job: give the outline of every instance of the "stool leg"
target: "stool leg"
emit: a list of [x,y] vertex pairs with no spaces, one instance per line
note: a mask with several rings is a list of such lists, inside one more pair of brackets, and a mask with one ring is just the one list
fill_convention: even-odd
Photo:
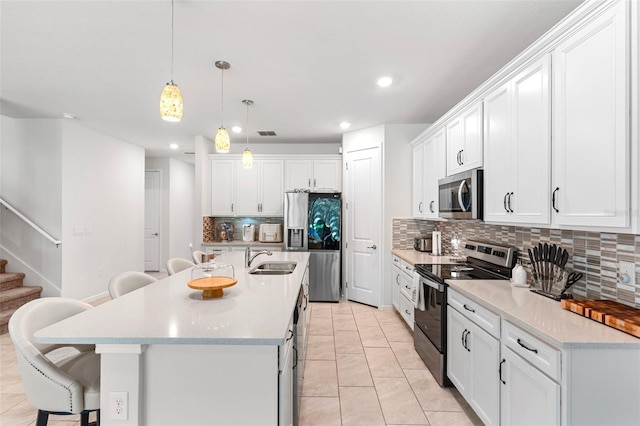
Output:
[[38,411],[36,425],[37,426],[45,426],[47,425],[49,413],[47,411],[39,410]]
[[84,411],[80,413],[81,415],[81,426],[89,426],[89,413],[88,411]]

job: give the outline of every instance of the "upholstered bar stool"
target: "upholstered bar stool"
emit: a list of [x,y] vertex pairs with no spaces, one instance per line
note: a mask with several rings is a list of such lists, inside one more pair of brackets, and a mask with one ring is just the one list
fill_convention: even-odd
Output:
[[136,271],[127,271],[113,276],[109,282],[108,289],[111,298],[114,299],[128,293],[143,287],[157,281],[156,278],[145,273]]
[[33,335],[36,331],[92,308],[90,304],[69,298],[51,297],[34,300],[20,307],[11,317],[9,323],[9,333],[17,354],[18,366],[27,400],[38,409],[36,426],[46,426],[49,414],[81,414],[81,426],[89,426],[89,412],[97,411],[98,420],[95,424],[99,424],[100,414],[100,358],[93,345],[74,345],[40,344],[33,341]]
[[186,259],[180,258],[172,258],[167,261],[166,268],[169,275],[175,274],[183,270],[196,266],[194,263]]

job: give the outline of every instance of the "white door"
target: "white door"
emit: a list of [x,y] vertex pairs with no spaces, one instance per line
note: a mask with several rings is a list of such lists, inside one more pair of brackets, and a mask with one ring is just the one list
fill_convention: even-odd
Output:
[[145,225],[144,223],[145,246],[144,263],[145,271],[159,271],[160,259],[160,237],[159,233],[161,204],[160,199],[160,171],[156,170],[152,171],[145,171]]
[[358,151],[346,153],[347,167],[346,173],[347,201],[345,213],[347,217],[348,229],[346,253],[347,278],[346,293],[348,299],[374,306],[379,306],[381,299],[381,280],[382,271],[380,247],[381,243],[381,179],[380,150],[378,146]]

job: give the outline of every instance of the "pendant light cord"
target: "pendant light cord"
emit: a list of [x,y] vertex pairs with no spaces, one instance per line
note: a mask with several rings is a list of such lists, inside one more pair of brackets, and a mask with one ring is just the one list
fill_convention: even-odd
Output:
[[246,146],[248,150],[249,132],[249,109],[250,103],[248,100],[246,103],[247,109],[246,128]]
[[222,127],[224,124],[224,68],[222,68],[221,71],[221,119]]
[[174,68],[174,0],[172,0],[171,3],[171,81],[173,84]]

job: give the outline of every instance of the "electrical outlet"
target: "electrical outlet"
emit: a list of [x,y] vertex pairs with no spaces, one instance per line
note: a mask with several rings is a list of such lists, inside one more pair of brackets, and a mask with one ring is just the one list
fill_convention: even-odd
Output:
[[110,392],[110,420],[128,420],[128,392]]
[[617,287],[623,289],[635,292],[635,274],[635,263],[631,262],[624,262],[620,261],[619,264],[619,270]]

